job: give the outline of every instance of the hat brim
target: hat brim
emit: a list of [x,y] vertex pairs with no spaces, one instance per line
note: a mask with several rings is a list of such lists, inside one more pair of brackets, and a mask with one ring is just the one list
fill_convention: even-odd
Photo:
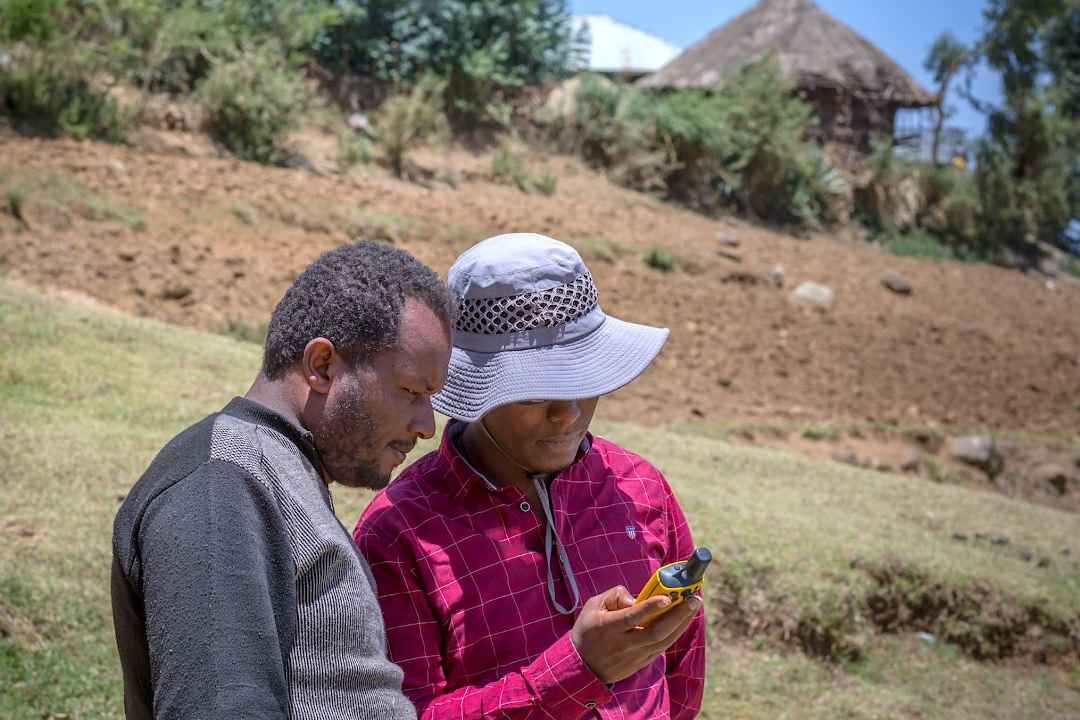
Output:
[[528,400],[570,400],[592,398],[612,392],[631,382],[653,361],[665,343],[669,333],[667,329],[634,324],[607,317],[601,326],[587,335],[571,342],[507,351],[488,353],[453,348],[446,386],[431,399],[436,410],[457,420],[475,422],[492,409],[501,405]]

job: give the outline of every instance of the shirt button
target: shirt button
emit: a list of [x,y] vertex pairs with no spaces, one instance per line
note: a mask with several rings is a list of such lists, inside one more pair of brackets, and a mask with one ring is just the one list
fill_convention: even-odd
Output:
[[597,703],[592,701],[588,701],[590,702],[585,703],[585,708],[590,709],[595,708]]
[[531,508],[530,504],[527,502],[523,501],[519,506],[520,510],[523,512],[529,512]]

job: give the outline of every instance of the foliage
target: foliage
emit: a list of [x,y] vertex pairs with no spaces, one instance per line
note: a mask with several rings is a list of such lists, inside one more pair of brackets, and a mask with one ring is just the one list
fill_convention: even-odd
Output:
[[283,140],[289,131],[299,126],[301,114],[311,99],[311,93],[296,72],[284,68],[272,48],[248,51],[235,60],[218,64],[197,88],[196,100],[205,113],[204,126],[208,133],[240,158],[268,163],[283,159]]
[[934,163],[903,160],[894,153],[891,142],[885,139],[873,140],[867,172],[855,192],[856,216],[887,246],[896,254],[967,260],[979,258],[994,259],[996,251],[992,244],[982,242],[979,232],[979,217],[982,206],[975,180],[970,172],[953,166],[937,167]]
[[665,273],[674,271],[677,267],[677,260],[675,256],[669,252],[657,246],[653,246],[647,252],[644,257],[645,263],[650,267]]
[[[303,62],[312,40],[323,28],[332,27],[341,21],[341,13],[334,5],[292,0],[105,0],[110,22],[99,23],[101,33],[109,37],[114,72],[129,78],[144,91],[189,92],[220,63],[238,59],[252,47],[273,46],[281,61],[294,68]],[[120,24],[123,29],[113,34],[105,29],[112,24]]]
[[1024,246],[1037,240],[1067,246],[1063,233],[1070,220],[1080,214],[1080,87],[1080,6],[1069,0],[992,0],[985,14],[988,22],[984,55],[991,68],[1001,73],[1005,99],[999,107],[982,107],[989,113],[989,132],[976,146],[977,168],[975,172],[983,209],[980,219],[981,233],[1003,245]]
[[371,161],[374,149],[370,140],[365,136],[359,134],[351,129],[343,129],[337,133],[337,162],[346,168],[361,163],[366,164]]
[[0,102],[13,117],[36,123],[51,134],[65,133],[78,139],[89,137],[117,142],[122,139],[127,117],[117,102],[93,82],[93,58],[86,53],[73,53],[54,43],[44,50],[28,49],[10,55],[8,61],[0,66]]
[[547,118],[551,135],[563,149],[576,153],[595,166],[605,169],[613,179],[641,190],[661,191],[669,198],[706,211],[733,209],[780,222],[816,223],[829,196],[847,190],[839,174],[805,138],[806,128],[814,123],[810,105],[794,93],[794,88],[775,61],[769,60],[737,72],[715,91],[677,90],[657,96],[632,87],[621,86],[595,75],[583,75],[564,114]]
[[33,45],[43,45],[59,35],[65,24],[70,21],[70,6],[65,0],[0,0],[0,41],[13,42],[23,41]]
[[492,100],[495,87],[540,82],[563,75],[570,59],[570,26],[564,0],[371,0],[344,0],[337,4],[343,14],[339,25],[322,29],[315,42],[316,55],[335,72],[373,76],[381,80],[414,81],[431,72],[447,79],[450,92],[448,97],[455,108],[479,115]]
[[386,100],[375,115],[375,125],[378,138],[396,176],[401,177],[405,154],[416,145],[426,142],[436,142],[445,138],[450,130],[444,110],[444,99],[447,88],[447,81],[432,74],[428,74],[421,77],[409,94],[396,96]]
[[491,168],[494,177],[510,179],[518,189],[527,194],[535,192],[545,196],[553,195],[557,186],[557,177],[549,171],[536,179],[521,157],[513,153],[508,146],[504,146],[493,156]]

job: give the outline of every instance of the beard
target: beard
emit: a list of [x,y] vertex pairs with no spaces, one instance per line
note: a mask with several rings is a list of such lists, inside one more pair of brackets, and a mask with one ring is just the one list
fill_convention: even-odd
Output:
[[368,409],[361,383],[352,372],[341,378],[333,405],[325,411],[322,420],[313,436],[320,459],[331,480],[347,487],[379,490],[389,483],[390,473],[381,469],[379,458],[386,445],[379,440],[379,429],[375,419]]

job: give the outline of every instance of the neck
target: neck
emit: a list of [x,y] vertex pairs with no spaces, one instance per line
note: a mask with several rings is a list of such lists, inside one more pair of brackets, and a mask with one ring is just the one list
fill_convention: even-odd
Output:
[[508,456],[504,449],[497,444],[481,421],[469,424],[462,436],[462,448],[471,464],[483,475],[493,482],[505,485],[514,485],[528,492],[532,492],[533,486],[531,471]]
[[310,430],[305,422],[299,404],[294,400],[295,395],[287,379],[271,381],[261,371],[244,397],[280,414],[293,423],[305,429]]

